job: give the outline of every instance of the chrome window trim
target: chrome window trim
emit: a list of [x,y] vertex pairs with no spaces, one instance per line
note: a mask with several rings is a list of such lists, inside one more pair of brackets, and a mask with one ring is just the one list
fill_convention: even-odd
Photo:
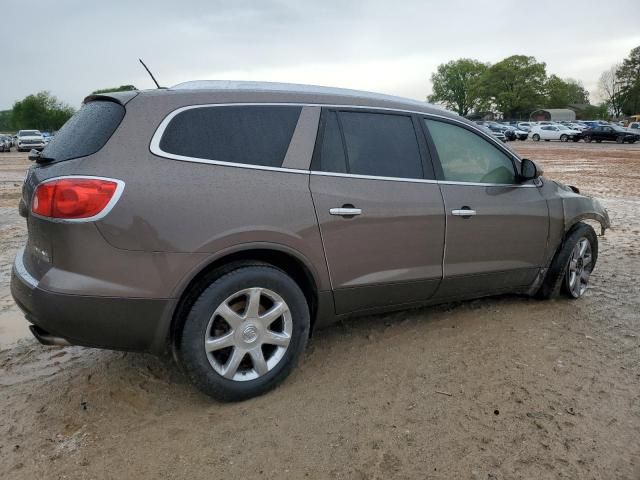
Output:
[[427,183],[447,185],[461,185],[490,187],[494,186],[520,188],[534,188],[540,186],[535,184],[495,184],[468,182],[444,181],[432,179],[414,179],[399,177],[390,177],[341,173],[256,165],[198,158],[174,154],[165,151],[160,148],[160,141],[168,125],[175,116],[182,112],[197,108],[204,108],[238,106],[286,106],[317,107],[344,109],[356,109],[373,110],[411,114],[443,119],[471,128],[480,134],[482,138],[491,142],[506,154],[521,162],[521,159],[512,151],[508,149],[497,140],[488,135],[474,124],[464,122],[452,117],[430,113],[396,108],[355,105],[325,104],[297,102],[290,103],[286,102],[239,102],[237,103],[221,103],[197,104],[180,107],[170,112],[161,122],[152,136],[149,147],[150,152],[158,157],[187,162],[266,171],[270,171],[300,174],[343,177],[414,183]]
[[34,278],[28,271],[24,265],[24,261],[23,259],[26,247],[23,247],[18,250],[14,262],[14,268],[19,277],[27,283],[33,288],[37,288],[40,282]]
[[536,184],[511,184],[489,183],[469,182],[447,181],[428,179],[413,179],[398,177],[372,176],[366,175],[331,172],[317,171],[313,170],[307,173],[317,176],[343,177],[370,180],[391,181],[409,183],[422,183],[444,185],[475,186],[488,187],[501,187],[524,188],[536,188],[540,186]]
[[115,193],[111,199],[100,213],[91,217],[72,219],[66,219],[46,217],[34,213],[32,209],[33,199],[32,197],[29,209],[30,215],[40,219],[56,223],[87,223],[100,220],[110,213],[120,198],[125,188],[125,182],[121,180],[107,177],[84,175],[65,175],[49,178],[39,183],[36,187],[54,181],[64,179],[78,179],[90,179],[105,180],[115,182],[117,185]]

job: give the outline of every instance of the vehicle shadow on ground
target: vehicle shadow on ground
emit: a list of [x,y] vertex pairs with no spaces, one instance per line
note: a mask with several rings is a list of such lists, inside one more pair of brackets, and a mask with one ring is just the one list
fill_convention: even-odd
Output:
[[[80,347],[50,347],[41,345],[33,339],[21,341],[17,347],[0,352],[0,365],[5,371],[0,384],[6,386],[35,381],[53,383],[62,380],[69,385],[68,393],[90,397],[92,392],[139,408],[171,397],[177,402],[189,401],[208,405],[215,401],[197,391],[174,361],[170,353],[160,356],[148,354],[103,350]],[[375,348],[375,344],[390,336],[400,345],[414,338],[437,334],[440,329],[458,328],[463,336],[465,328],[473,327],[473,322],[492,322],[492,313],[504,309],[527,309],[542,303],[527,296],[505,295],[499,296],[418,308],[391,313],[352,317],[314,332],[301,365],[280,388],[289,389],[297,382],[305,382],[305,378],[316,376],[326,366],[323,359],[328,355],[337,352],[345,352],[347,362],[363,348]],[[62,399],[62,401],[77,401],[85,409],[87,399]]]

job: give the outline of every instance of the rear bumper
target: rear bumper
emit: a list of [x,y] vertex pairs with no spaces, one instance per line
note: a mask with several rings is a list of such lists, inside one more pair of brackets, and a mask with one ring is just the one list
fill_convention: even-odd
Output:
[[[62,294],[40,288],[37,281],[25,268],[22,261],[23,249],[18,254],[12,271],[11,292],[16,303],[25,314],[26,319],[38,328],[36,336],[41,342],[61,344],[63,340],[71,344],[93,347],[121,350],[146,351],[159,353],[166,349],[167,329],[176,301],[172,299],[153,299],[108,297]],[[54,338],[54,342],[42,341],[42,338],[49,339]]]

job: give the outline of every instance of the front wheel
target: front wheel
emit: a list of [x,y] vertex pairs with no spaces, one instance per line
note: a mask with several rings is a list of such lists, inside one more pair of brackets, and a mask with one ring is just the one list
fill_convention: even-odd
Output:
[[584,142],[589,143],[591,143],[592,139],[592,137],[588,135],[587,134],[584,138]]
[[544,281],[538,292],[538,296],[545,299],[557,297],[561,292],[574,299],[581,297],[587,289],[589,280],[595,266],[598,255],[598,242],[596,234],[592,227],[587,224],[580,222],[575,225],[566,235],[561,245],[555,255],[548,270]]
[[281,270],[267,265],[256,265],[237,268],[212,282],[199,296],[187,314],[178,346],[177,356],[184,370],[195,386],[208,395],[222,401],[244,400],[264,393],[272,389],[285,379],[301,358],[309,335],[310,315],[305,296],[297,284]]
[[540,141],[540,136],[539,134],[535,134],[532,136],[532,140],[538,142],[536,141]]

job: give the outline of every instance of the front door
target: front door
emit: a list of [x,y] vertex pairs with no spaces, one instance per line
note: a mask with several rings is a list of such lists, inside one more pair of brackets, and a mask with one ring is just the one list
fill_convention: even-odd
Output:
[[341,314],[361,310],[420,302],[429,299],[434,293],[442,279],[442,260],[445,225],[443,202],[439,188],[433,177],[433,170],[426,156],[427,149],[418,123],[411,115],[375,111],[326,109],[323,113],[318,144],[314,157],[310,185],[324,247],[334,295],[336,313]]
[[514,290],[530,285],[534,280],[542,264],[546,248],[548,232],[548,210],[546,202],[537,188],[538,180],[520,183],[516,171],[516,157],[466,125],[444,121],[424,119],[425,127],[433,154],[445,204],[447,225],[445,255],[443,265],[443,281],[437,293],[438,298],[456,298]]

